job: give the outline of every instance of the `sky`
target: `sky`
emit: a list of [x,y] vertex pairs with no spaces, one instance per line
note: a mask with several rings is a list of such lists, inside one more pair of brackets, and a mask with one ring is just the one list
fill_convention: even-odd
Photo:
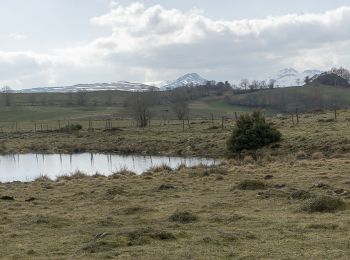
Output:
[[0,86],[7,85],[14,89],[21,89],[44,86],[62,86],[82,83],[113,82],[124,80],[135,82],[152,82],[175,79],[183,74],[195,72],[207,79],[221,81],[237,81],[242,78],[263,79],[276,74],[280,69],[292,67],[298,70],[315,69],[326,70],[334,66],[350,67],[350,0],[263,0],[215,0],[169,0],[157,1],[153,0],[141,1],[119,0],[0,0]]

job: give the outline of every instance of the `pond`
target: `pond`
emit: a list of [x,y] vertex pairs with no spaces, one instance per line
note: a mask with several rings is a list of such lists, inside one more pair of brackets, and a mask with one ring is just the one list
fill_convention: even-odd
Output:
[[122,169],[126,169],[134,172],[140,174],[153,167],[160,166],[164,164],[174,169],[181,164],[188,166],[195,166],[201,164],[212,165],[217,162],[213,159],[158,156],[116,155],[118,154],[97,154],[83,153],[81,154],[26,154],[4,155],[0,156],[0,182],[22,181],[23,182],[32,181],[36,178],[44,175],[53,180],[62,175],[70,174],[79,170],[89,175],[97,173],[105,175],[109,175]]

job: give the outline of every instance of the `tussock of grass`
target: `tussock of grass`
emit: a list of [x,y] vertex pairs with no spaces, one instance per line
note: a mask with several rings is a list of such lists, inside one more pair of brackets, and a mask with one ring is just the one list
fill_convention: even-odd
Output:
[[121,209],[121,211],[123,214],[130,215],[144,213],[153,211],[152,209],[142,206],[135,205],[137,206],[132,206]]
[[306,226],[306,228],[313,229],[319,229],[330,230],[334,230],[340,227],[339,226],[338,224],[330,223],[319,223],[317,224],[310,224]]
[[175,240],[176,238],[174,234],[170,232],[164,231],[157,231],[150,234],[150,236],[151,238],[159,240]]
[[111,175],[110,174],[110,178],[119,178],[121,176],[132,176],[136,175],[136,173],[131,171],[126,168],[121,168],[119,171],[115,172]]
[[316,152],[311,155],[311,159],[316,160],[318,160],[324,158],[324,154],[321,152]]
[[317,197],[309,200],[304,203],[301,208],[303,211],[312,213],[315,212],[334,212],[340,210],[342,210],[346,208],[346,203],[341,199],[336,197],[326,196],[320,196],[322,197]]
[[176,169],[178,171],[183,170],[181,169],[186,169],[187,168],[186,164],[182,163],[178,165]]
[[126,193],[125,189],[122,187],[114,187],[107,189],[105,194],[108,196],[122,195]]
[[308,156],[307,155],[304,151],[298,151],[295,155],[296,159],[301,160],[307,159]]
[[83,179],[89,177],[88,175],[78,170],[78,171],[75,172],[71,174],[63,175],[58,177],[57,180],[58,181],[67,180],[65,181],[76,180]]
[[171,184],[163,184],[159,186],[158,189],[159,191],[168,190],[172,190],[177,188],[173,185]]
[[327,118],[327,119],[322,118],[317,120],[319,121],[317,122],[322,123],[326,123],[335,122],[335,119],[331,118]]
[[290,194],[289,199],[300,200],[302,200],[309,199],[311,196],[310,192],[303,190],[298,190],[294,191]]
[[121,245],[114,241],[93,241],[82,248],[82,250],[88,253],[93,254],[103,252],[107,252],[113,249],[117,248]]
[[38,182],[49,182],[52,180],[46,175],[42,175],[38,177],[33,181]]
[[161,164],[161,165],[153,167],[148,170],[148,172],[152,172],[156,173],[163,172],[172,172],[173,170],[169,165],[165,164]]
[[238,185],[238,188],[242,190],[258,190],[265,189],[269,186],[264,181],[258,180],[243,180],[245,181],[241,181]]
[[197,222],[199,218],[195,215],[192,213],[188,211],[180,211],[176,212],[169,217],[170,220],[175,222],[179,222],[180,223],[185,224],[193,222]]
[[2,196],[0,196],[0,200],[11,201],[15,200],[14,196],[4,195]]

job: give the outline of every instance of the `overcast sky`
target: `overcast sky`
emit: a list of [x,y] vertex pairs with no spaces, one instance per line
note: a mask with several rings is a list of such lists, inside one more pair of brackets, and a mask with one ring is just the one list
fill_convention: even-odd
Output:
[[79,83],[112,82],[123,80],[145,82],[174,79],[186,73],[196,72],[208,79],[237,81],[244,77],[261,79],[269,76],[286,67],[292,67],[298,70],[313,69],[327,69],[333,66],[343,66],[350,67],[350,0],[263,0],[179,0],[149,1],[71,0],[0,0],[0,85],[8,85],[14,89],[44,86],[70,85]]

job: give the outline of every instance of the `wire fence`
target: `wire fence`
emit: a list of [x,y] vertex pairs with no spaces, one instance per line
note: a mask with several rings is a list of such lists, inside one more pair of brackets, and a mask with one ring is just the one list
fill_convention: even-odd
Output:
[[[232,129],[240,115],[234,112],[234,116],[222,116],[212,115],[205,117],[190,118],[183,120],[172,118],[153,118],[148,121],[146,126],[140,127],[137,121],[133,118],[120,118],[86,119],[75,119],[53,120],[21,121],[0,121],[0,133],[11,133],[34,132],[48,132],[64,130],[74,125],[80,125],[84,131],[102,131],[132,128],[141,129],[156,129],[160,131],[184,131],[193,128],[197,125],[206,125],[207,128],[220,129]],[[328,115],[326,119],[320,119],[315,116],[311,116],[318,122],[343,121],[349,122],[350,120],[347,116],[348,114],[336,109],[332,111],[327,111]],[[288,119],[292,125],[297,125],[303,121],[303,114],[297,110],[293,113],[282,115],[276,115],[275,119]]]
[[223,117],[211,117],[207,118],[192,118],[184,120],[174,119],[149,119],[147,126],[140,127],[137,121],[131,118],[109,119],[97,120],[99,119],[89,120],[72,119],[66,120],[48,120],[26,121],[0,121],[0,133],[38,132],[61,131],[59,130],[69,129],[70,126],[79,125],[81,126],[83,130],[92,131],[114,130],[119,128],[156,129],[167,131],[167,130],[174,129],[185,131],[195,125],[202,124],[208,124],[213,127],[222,129],[231,128],[237,118]]

